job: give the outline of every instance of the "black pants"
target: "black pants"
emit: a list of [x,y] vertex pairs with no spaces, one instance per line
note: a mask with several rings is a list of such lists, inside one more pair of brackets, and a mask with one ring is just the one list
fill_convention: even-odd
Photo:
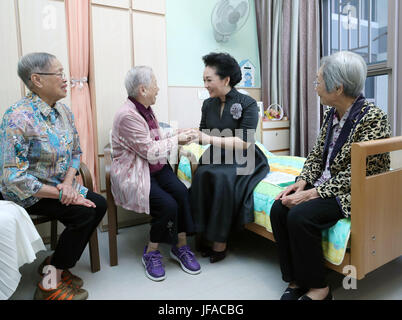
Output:
[[178,233],[186,232],[189,236],[194,233],[194,225],[190,209],[189,194],[186,187],[177,177],[173,172],[170,165],[165,165],[163,169],[151,175],[150,200],[150,215],[152,216],[150,236],[150,241],[156,243],[166,243],[176,245],[178,241]]
[[271,209],[270,217],[274,237],[277,243],[283,280],[286,282],[293,282],[300,286],[308,289],[313,288],[323,288],[327,286],[326,281],[326,273],[322,245],[322,231],[331,227],[336,224],[336,222],[344,217],[340,208],[335,198],[327,199],[318,198],[307,202],[302,203],[290,209],[283,205],[281,201],[275,201]]
[[31,207],[26,208],[28,214],[45,216],[57,219],[66,227],[60,236],[54,254],[50,263],[58,269],[69,269],[74,267],[76,263],[80,258],[92,234],[102,219],[106,212],[107,206],[106,201],[102,196],[88,190],[87,198],[96,204],[96,208],[90,208],[83,206],[70,205],[70,206],[63,205],[59,200],[53,199],[42,199]]

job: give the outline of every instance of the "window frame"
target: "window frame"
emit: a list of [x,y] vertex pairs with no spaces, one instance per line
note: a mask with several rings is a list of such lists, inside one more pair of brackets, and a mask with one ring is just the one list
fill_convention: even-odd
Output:
[[[395,30],[396,22],[398,18],[398,11],[397,9],[399,4],[395,3],[395,0],[388,0],[388,20],[387,43],[387,60],[376,63],[372,63],[368,64],[368,68],[367,77],[387,75],[388,77],[388,116],[394,136],[397,125],[395,122],[397,117],[397,112],[395,103],[397,88],[396,77],[393,71],[394,71],[398,63],[396,55],[398,43]],[[322,41],[324,54],[326,48],[328,53],[331,51],[332,35],[332,17],[332,4],[336,5],[337,0],[321,0]],[[324,14],[331,18],[324,24]],[[338,44],[342,42],[342,37],[339,36]],[[340,28],[342,23],[338,23],[338,31]],[[358,27],[358,34],[360,34],[360,24]],[[369,15],[372,17],[374,13],[370,12]],[[360,18],[360,12],[358,12],[358,18]],[[346,48],[342,48],[342,50],[349,50]],[[363,0],[359,0],[360,5]],[[360,36],[358,36],[358,41],[360,41]],[[339,0],[341,2],[345,1]]]

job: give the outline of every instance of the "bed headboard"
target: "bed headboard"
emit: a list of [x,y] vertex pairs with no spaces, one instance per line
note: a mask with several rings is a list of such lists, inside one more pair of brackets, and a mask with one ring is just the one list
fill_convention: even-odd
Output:
[[402,150],[402,136],[386,139],[352,144],[352,180],[351,185],[352,189],[351,240],[352,259],[351,264],[357,268],[357,279],[362,278],[368,273],[402,255],[402,169],[393,170],[366,178],[366,160],[367,156]]

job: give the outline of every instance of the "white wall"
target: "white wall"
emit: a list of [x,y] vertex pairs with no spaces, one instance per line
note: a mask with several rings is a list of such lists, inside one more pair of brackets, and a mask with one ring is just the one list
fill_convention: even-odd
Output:
[[16,72],[19,55],[18,48],[19,42],[17,38],[17,29],[16,12],[14,4],[14,1],[0,1],[0,48],[2,48],[0,51],[1,70],[0,77],[0,116],[2,116],[7,108],[18,100],[22,95],[20,82]]
[[[178,123],[179,128],[199,128],[201,117],[201,109],[203,102],[199,97],[199,92],[205,88],[201,87],[181,87],[169,86],[169,119]],[[261,99],[261,89],[257,88],[244,88],[255,100],[260,101]]]

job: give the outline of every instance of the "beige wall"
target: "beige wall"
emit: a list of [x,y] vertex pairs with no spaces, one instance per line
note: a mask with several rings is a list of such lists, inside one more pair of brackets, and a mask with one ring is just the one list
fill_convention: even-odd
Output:
[[[48,52],[56,55],[68,73],[68,58],[66,26],[64,8],[64,2],[61,0],[9,0],[0,2],[0,25],[1,23],[0,43],[1,47],[0,58],[2,62],[2,71],[0,75],[0,115],[2,116],[5,110],[12,104],[21,98],[25,93],[25,89],[18,77],[17,72],[17,64],[20,57],[25,54],[32,52]],[[68,104],[70,101],[68,97],[62,101]]]
[[16,68],[19,57],[19,48],[20,42],[18,39],[19,32],[17,28],[16,10],[14,1],[0,1],[0,30],[3,30],[0,33],[0,54],[1,68],[2,70],[0,74],[0,116],[2,116],[6,109],[20,98],[22,94],[20,82],[16,73]]

